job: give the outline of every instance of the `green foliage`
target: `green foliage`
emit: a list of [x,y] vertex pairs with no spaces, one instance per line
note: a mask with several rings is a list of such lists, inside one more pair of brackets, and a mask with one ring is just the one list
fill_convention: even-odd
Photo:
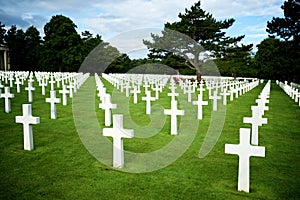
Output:
[[[224,30],[229,28],[234,23],[235,19],[230,19],[217,21],[213,16],[202,9],[200,5],[200,0],[189,9],[185,9],[185,14],[179,13],[178,18],[179,16],[180,21],[172,23],[166,23],[163,31],[162,32],[162,36],[151,34],[152,40],[154,42],[144,41],[144,43],[150,50],[149,58],[164,59],[170,59],[170,52],[185,59],[184,62],[182,59],[181,65],[184,69],[187,67],[195,71],[198,76],[204,73],[200,70],[207,60],[214,58],[222,58],[226,57],[229,49],[232,49],[233,44],[236,48],[236,43],[240,41],[245,36],[231,37],[226,36]],[[248,46],[249,52],[252,46]],[[207,52],[211,52],[208,55]],[[231,57],[227,57],[228,60]]]
[[[263,78],[293,81],[294,82],[300,82],[300,14],[300,0],[287,0],[281,7],[284,12],[284,18],[273,17],[272,21],[267,23],[267,31],[271,37],[263,41],[258,46],[258,51],[255,57],[255,65],[259,71],[258,76]],[[283,40],[274,39],[276,35]]]
[[48,55],[47,60],[48,67],[54,71],[77,71],[81,60],[76,58],[76,52],[78,52],[79,46],[82,42],[75,28],[78,27],[71,21],[73,20],[61,15],[57,15],[52,17],[50,21],[44,27],[44,34],[45,32],[44,41],[45,51]]

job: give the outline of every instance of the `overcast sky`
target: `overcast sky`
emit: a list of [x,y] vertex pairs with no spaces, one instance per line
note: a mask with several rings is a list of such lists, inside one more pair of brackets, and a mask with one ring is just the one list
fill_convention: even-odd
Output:
[[[133,45],[133,39],[146,36],[145,35],[149,36],[150,32],[161,29],[166,22],[173,22],[178,20],[178,15],[180,12],[184,13],[184,8],[189,8],[198,0],[62,0],[0,0],[0,21],[8,28],[13,24],[25,31],[29,26],[34,25],[43,34],[43,26],[50,20],[53,15],[61,14],[72,19],[74,23],[78,26],[77,32],[88,30],[94,34],[101,34],[103,39],[117,46],[120,41],[120,37],[123,38],[124,32],[127,32],[127,41],[131,40],[131,47],[128,43],[120,45],[130,46],[125,49],[126,53],[143,47],[137,45]],[[236,21],[232,27],[226,31],[229,36],[246,35],[243,43],[247,44],[252,43],[255,45],[267,37],[266,28],[267,21],[271,20],[273,16],[282,17],[283,14],[281,6],[285,0],[202,0],[201,5],[203,9],[211,13],[215,18],[220,19],[234,18]],[[141,34],[141,30],[145,30],[143,34]]]

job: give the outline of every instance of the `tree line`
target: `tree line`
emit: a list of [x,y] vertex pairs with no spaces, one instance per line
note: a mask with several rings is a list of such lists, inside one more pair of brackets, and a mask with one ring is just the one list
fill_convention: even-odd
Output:
[[[226,36],[226,30],[233,25],[235,19],[216,20],[213,15],[202,9],[200,1],[193,5],[183,13],[178,13],[179,21],[165,24],[161,35],[151,34],[152,41],[143,41],[150,53],[147,58],[131,60],[127,54],[120,53],[117,48],[102,40],[100,35],[93,35],[89,31],[85,31],[80,34],[76,31],[77,25],[69,18],[62,15],[55,15],[44,26],[44,36],[42,39],[36,27],[30,26],[25,32],[14,25],[7,29],[0,21],[0,43],[9,47],[10,62],[11,70],[17,71],[21,70],[38,71],[78,71],[81,65],[90,52],[94,53],[101,52],[102,56],[94,59],[94,63],[85,61],[87,65],[104,66],[109,65],[101,72],[112,73],[125,73],[142,64],[143,68],[139,71],[151,73],[151,68],[167,65],[182,74],[203,75],[214,75],[213,65],[217,66],[217,70],[222,76],[245,77],[254,77],[277,80],[285,80],[299,82],[300,72],[300,42],[299,38],[300,22],[300,0],[286,0],[281,7],[284,13],[284,18],[273,17],[267,24],[266,30],[270,35],[257,46],[258,51],[253,55],[253,44],[247,45],[242,44],[243,35],[235,37]],[[116,58],[111,62],[108,58]]]

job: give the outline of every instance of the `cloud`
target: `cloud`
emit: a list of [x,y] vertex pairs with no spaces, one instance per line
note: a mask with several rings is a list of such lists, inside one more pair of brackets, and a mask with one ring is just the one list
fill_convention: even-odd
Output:
[[234,17],[232,18],[247,16],[264,16],[268,15],[271,16],[275,16],[282,12],[280,6],[283,4],[284,0],[230,0],[201,0],[203,8],[213,14],[214,17],[223,18],[227,18]]

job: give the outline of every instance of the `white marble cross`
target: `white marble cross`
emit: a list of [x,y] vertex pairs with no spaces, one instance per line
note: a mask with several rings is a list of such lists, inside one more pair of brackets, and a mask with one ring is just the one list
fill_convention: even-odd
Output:
[[264,115],[264,111],[267,110],[269,110],[269,107],[265,105],[265,104],[269,102],[269,100],[267,99],[256,99],[256,103],[258,104],[260,114],[263,115]]
[[67,90],[66,85],[63,85],[63,89],[58,91],[60,92],[59,93],[63,94],[62,95],[62,103],[63,105],[67,105],[67,95],[69,92],[69,90]]
[[5,87],[4,89],[4,93],[0,94],[0,98],[4,98],[5,102],[5,112],[7,113],[11,112],[11,109],[10,98],[14,98],[14,94],[11,94],[10,91],[10,87]]
[[67,87],[69,90],[69,97],[72,98],[73,98],[73,91],[74,87],[75,87],[71,81],[70,81],[68,86]]
[[162,92],[162,88],[158,85],[156,83],[154,88],[153,86],[152,88],[155,92],[155,99],[158,100],[159,98],[159,92]]
[[177,132],[177,115],[184,115],[184,110],[178,110],[177,107],[177,101],[171,101],[171,109],[165,109],[164,112],[165,115],[171,115],[171,135],[175,135],[179,134]]
[[61,101],[61,99],[60,98],[56,98],[56,91],[54,90],[52,91],[50,91],[50,98],[46,98],[46,102],[50,103],[51,107],[50,109],[51,115],[51,119],[56,119],[56,103],[60,103]]
[[192,86],[193,85],[188,85],[187,88],[186,92],[188,96],[188,100],[186,101],[191,102],[192,100],[192,93],[194,92]]
[[133,130],[125,129],[123,127],[123,115],[113,115],[113,128],[104,128],[103,131],[103,136],[109,136],[113,138],[113,167],[118,168],[122,168],[124,165],[124,155],[123,138],[133,138],[134,136],[134,132]]
[[151,97],[151,91],[147,91],[146,94],[146,96],[141,98],[143,99],[141,100],[146,101],[146,114],[150,115],[151,113],[151,101],[155,101],[155,97]]
[[243,119],[243,123],[251,123],[252,125],[252,129],[251,127],[252,132],[251,137],[251,144],[254,145],[258,145],[258,126],[262,126],[262,124],[267,124],[267,118],[262,118],[262,116],[259,111],[259,107],[257,106],[251,106],[252,113],[252,117],[244,117]]
[[227,96],[231,94],[229,93],[228,93],[226,88],[224,88],[222,93],[219,93],[222,95],[223,101],[223,105],[227,105]]
[[255,146],[250,145],[250,129],[244,128],[240,128],[240,143],[236,145],[237,144],[225,144],[225,153],[228,154],[237,154],[239,157],[238,181],[238,191],[243,191],[249,193],[250,181],[250,157],[252,156],[265,157],[265,147]]
[[22,123],[23,125],[24,143],[24,150],[33,150],[34,148],[33,139],[32,124],[39,124],[40,122],[40,118],[38,117],[33,117],[32,114],[32,108],[31,104],[23,104],[22,107],[23,116],[17,116],[15,117],[16,123]]
[[212,99],[213,103],[213,111],[217,111],[217,101],[221,99],[221,96],[218,96],[217,92],[218,93],[215,89],[214,94],[213,96],[209,96],[209,99]]
[[17,93],[20,93],[20,88],[21,82],[18,77],[17,79],[16,77],[16,82],[15,83],[17,87]]
[[129,98],[130,90],[131,87],[129,82],[127,82],[127,84],[126,82],[124,86],[125,90],[125,94],[127,98],[128,96]]
[[111,109],[115,109],[117,108],[117,104],[112,104],[111,101],[111,95],[109,94],[105,94],[104,99],[104,101],[103,102],[99,104],[99,108],[103,109],[104,111],[105,109],[105,126],[110,126],[111,124]]
[[137,104],[138,102],[138,95],[136,94],[140,93],[140,92],[137,87],[138,86],[134,86],[133,89],[132,91],[131,89],[131,93],[133,93],[133,100],[134,104]]
[[36,89],[32,86],[32,82],[28,82],[28,87],[24,87],[26,88],[24,89],[28,91],[28,102],[32,102],[33,101],[32,92],[33,91]]
[[51,76],[50,79],[49,84],[50,82],[51,87],[51,91],[55,90],[54,89],[54,86],[55,82],[53,76]]
[[201,120],[203,119],[203,114],[202,109],[203,111],[202,106],[204,105],[208,105],[208,101],[203,101],[203,93],[201,89],[200,92],[198,95],[198,100],[196,101],[191,102],[194,104],[192,105],[197,105],[198,109],[198,119]]
[[42,87],[42,95],[45,95],[45,88],[47,85],[47,83],[46,83],[44,78],[42,78],[40,86]]

